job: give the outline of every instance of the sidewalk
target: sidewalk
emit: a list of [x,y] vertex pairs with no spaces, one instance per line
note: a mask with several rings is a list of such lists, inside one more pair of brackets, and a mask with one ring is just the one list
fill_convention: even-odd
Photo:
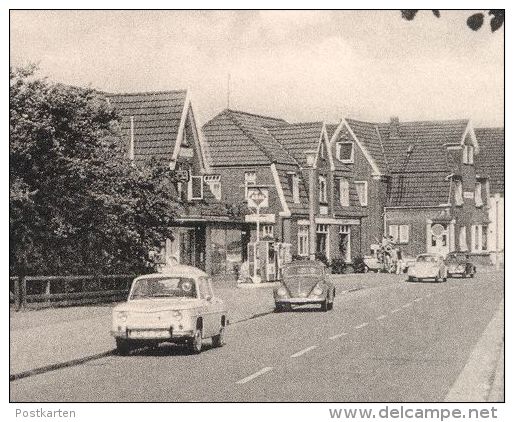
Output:
[[[114,341],[109,332],[111,328],[111,314],[114,304],[106,305],[47,309],[34,311],[10,312],[10,375],[18,374],[36,369],[94,357],[111,352],[114,347]],[[272,291],[273,284],[256,288],[239,288],[236,282],[219,282],[214,285],[215,293],[223,299],[227,307],[230,324],[235,323],[268,313],[273,312],[274,306]],[[401,281],[401,276],[368,274],[352,274],[354,275],[332,276],[336,286],[337,295],[350,291],[396,283]]]

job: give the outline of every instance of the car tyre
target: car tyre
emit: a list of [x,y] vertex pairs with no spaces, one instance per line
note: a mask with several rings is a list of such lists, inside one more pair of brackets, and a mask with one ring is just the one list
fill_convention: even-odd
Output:
[[122,356],[127,356],[130,352],[131,351],[131,347],[130,343],[127,339],[117,338],[116,339],[116,345],[117,353]]
[[414,282],[415,280],[415,278],[411,276],[409,276],[407,280],[409,282]]
[[194,333],[193,337],[190,340],[190,341],[188,345],[189,347],[189,351],[193,354],[198,354],[201,352],[202,348],[202,330],[198,328],[197,328]]
[[212,343],[213,347],[222,347],[225,343],[224,336],[225,338],[225,328],[226,327],[222,326],[220,328],[219,334],[216,335],[212,337]]
[[333,300],[327,304],[327,308],[329,311],[333,309]]
[[285,309],[284,305],[280,304],[277,304],[276,302],[275,307],[275,311],[276,313],[280,313],[285,311]]
[[328,298],[326,298],[321,304],[321,311],[323,312],[327,312],[328,310]]

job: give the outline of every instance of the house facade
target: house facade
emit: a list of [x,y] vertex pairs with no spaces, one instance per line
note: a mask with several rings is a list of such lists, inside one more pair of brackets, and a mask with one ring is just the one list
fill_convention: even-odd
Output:
[[248,243],[249,225],[244,219],[246,208],[235,200],[228,203],[222,201],[220,176],[212,171],[209,165],[208,150],[197,125],[192,104],[187,91],[173,91],[118,94],[107,94],[107,99],[121,117],[120,130],[130,158],[134,160],[135,165],[143,165],[150,160],[157,160],[169,167],[171,172],[175,177],[174,182],[177,198],[181,199],[179,215],[172,229],[174,239],[168,239],[163,247],[163,261],[167,263],[173,262],[196,266],[214,275],[221,274],[236,274],[245,254],[244,244]]
[[[224,110],[203,126],[203,133],[210,152],[210,166],[214,172],[219,173],[224,187],[221,198],[228,202],[245,200],[249,186],[261,186],[267,190],[269,195],[267,207],[260,210],[260,239],[268,243],[269,256],[261,259],[275,261],[274,252],[284,250],[287,256],[309,257],[309,192],[312,188],[316,231],[315,236],[316,252],[325,255],[328,260],[341,259],[349,261],[360,248],[360,224],[363,214],[362,207],[356,205],[356,194],[352,185],[340,190],[340,178],[348,173],[348,169],[336,169],[325,124],[321,122],[297,123],[292,124],[280,119],[232,110]],[[252,224],[251,241],[256,239],[256,215],[246,215],[246,221]],[[313,151],[314,159],[313,166],[308,163],[307,151]]]
[[505,179],[504,128],[476,128],[476,133],[477,139],[481,149],[481,153],[477,158],[477,163],[479,174],[488,177],[489,181],[489,223],[488,246],[491,256],[491,260],[495,263],[498,258],[498,264],[504,263],[504,215]]

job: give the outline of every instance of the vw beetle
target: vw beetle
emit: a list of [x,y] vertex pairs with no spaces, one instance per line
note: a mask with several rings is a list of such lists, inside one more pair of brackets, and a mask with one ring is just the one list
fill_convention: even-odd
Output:
[[447,279],[447,269],[443,257],[436,254],[425,253],[418,255],[415,262],[408,267],[408,281],[413,281],[427,279],[433,279],[437,282],[445,282]]

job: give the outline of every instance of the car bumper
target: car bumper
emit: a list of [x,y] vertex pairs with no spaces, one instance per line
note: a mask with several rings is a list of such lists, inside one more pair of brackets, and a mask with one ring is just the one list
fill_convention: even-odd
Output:
[[193,330],[172,330],[168,328],[153,328],[149,329],[143,328],[127,328],[127,329],[120,331],[111,330],[111,335],[118,338],[144,342],[147,341],[169,341],[173,342],[191,338],[194,334]]
[[286,298],[276,299],[275,302],[277,304],[294,304],[298,305],[311,304],[319,304],[323,303],[326,299],[326,297],[318,297],[314,298]]

